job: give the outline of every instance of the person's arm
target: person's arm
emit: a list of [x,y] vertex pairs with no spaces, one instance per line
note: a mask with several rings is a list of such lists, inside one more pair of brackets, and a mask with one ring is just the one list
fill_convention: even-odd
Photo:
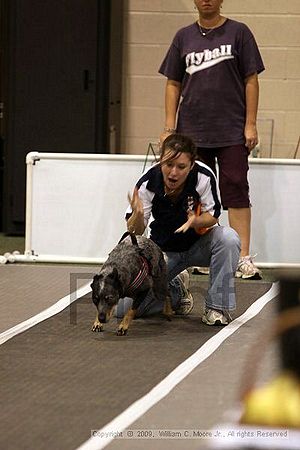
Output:
[[258,105],[259,91],[259,86],[257,72],[245,78],[245,87],[246,109],[246,119],[244,132],[245,138],[245,144],[248,149],[249,153],[256,146],[258,142],[258,136],[256,124],[257,116]]
[[192,210],[188,210],[188,217],[185,223],[175,231],[176,233],[181,232],[186,232],[190,228],[194,228],[196,231],[200,229],[210,228],[214,226],[218,221],[220,214],[221,205],[219,196],[219,192],[215,175],[211,172],[208,176],[202,174],[201,189],[199,192],[199,180],[196,186],[196,191],[198,191],[201,204],[196,205],[196,208]]
[[166,84],[165,95],[165,124],[163,133],[160,136],[160,144],[166,139],[166,137],[175,132],[176,128],[176,119],[177,111],[181,93],[181,83],[170,79],[168,79]]
[[127,227],[128,231],[137,235],[141,235],[144,233],[146,226],[145,228],[144,219],[144,211],[143,204],[139,196],[137,187],[136,189],[135,187],[132,198],[128,193],[128,199],[132,210],[132,214],[131,215],[127,221]]

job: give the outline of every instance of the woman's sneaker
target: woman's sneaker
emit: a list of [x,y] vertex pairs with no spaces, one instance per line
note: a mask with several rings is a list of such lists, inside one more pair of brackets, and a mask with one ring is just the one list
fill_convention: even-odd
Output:
[[181,288],[182,296],[180,300],[179,307],[175,310],[175,314],[178,315],[189,315],[192,310],[194,306],[194,300],[192,295],[190,291],[189,290],[189,274],[187,270],[185,270],[179,274],[178,277],[181,283]]
[[214,326],[214,325],[218,326],[222,326],[227,325],[232,321],[232,319],[228,311],[222,310],[224,311],[217,310],[210,308],[205,307],[205,312],[202,317],[202,322],[203,322],[208,325]]
[[248,255],[240,258],[238,264],[237,270],[235,275],[237,278],[248,279],[253,279],[258,280],[262,279],[262,275],[260,270],[257,268],[253,262],[253,258],[257,255],[253,256]]

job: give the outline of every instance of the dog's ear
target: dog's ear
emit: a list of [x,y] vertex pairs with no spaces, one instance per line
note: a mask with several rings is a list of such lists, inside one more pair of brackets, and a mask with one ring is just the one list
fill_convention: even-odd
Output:
[[117,269],[114,267],[112,272],[108,275],[113,281],[114,288],[120,291],[122,285],[121,281],[120,276]]
[[110,272],[108,276],[114,280],[119,280],[119,275],[117,269],[114,267],[112,272],[111,273]]
[[99,280],[101,278],[100,274],[95,274],[97,275],[94,275],[92,283],[90,285],[91,288],[93,289],[93,288]]

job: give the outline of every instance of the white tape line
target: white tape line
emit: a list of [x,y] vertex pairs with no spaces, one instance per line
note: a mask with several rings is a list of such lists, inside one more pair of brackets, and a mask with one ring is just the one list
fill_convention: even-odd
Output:
[[0,334],[0,345],[4,343],[15,336],[27,330],[37,324],[57,314],[63,310],[76,300],[85,295],[91,291],[90,282],[74,292],[76,293],[69,294],[60,300],[50,307],[41,312],[25,321],[5,331]]
[[257,300],[239,317],[224,328],[211,338],[192,355],[182,363],[157,385],[147,394],[135,402],[118,416],[101,429],[93,436],[79,447],[77,450],[100,450],[107,446],[114,438],[117,432],[121,432],[138,419],[163,398],[168,395],[173,388],[177,385],[195,368],[212,354],[223,342],[243,325],[259,313],[266,304],[279,294],[279,289],[278,283],[274,283],[268,292]]

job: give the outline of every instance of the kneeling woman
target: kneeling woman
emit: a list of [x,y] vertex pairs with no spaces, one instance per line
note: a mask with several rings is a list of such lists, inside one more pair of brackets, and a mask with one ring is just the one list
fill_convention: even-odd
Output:
[[[218,225],[221,208],[217,182],[214,174],[208,166],[196,160],[196,149],[190,138],[179,134],[172,134],[165,139],[162,146],[160,162],[148,169],[137,182],[126,215],[128,230],[137,234],[143,234],[149,222],[150,237],[162,250],[166,256],[173,310],[178,314],[187,314],[192,310],[193,299],[188,290],[188,282],[182,272],[190,266],[210,266],[209,285],[205,300],[205,311],[201,320],[208,325],[227,325],[231,320],[229,312],[236,308],[234,281],[234,276],[239,259],[240,243],[237,233],[231,228]],[[139,316],[155,312],[160,307],[154,299],[149,298],[140,306]]]

